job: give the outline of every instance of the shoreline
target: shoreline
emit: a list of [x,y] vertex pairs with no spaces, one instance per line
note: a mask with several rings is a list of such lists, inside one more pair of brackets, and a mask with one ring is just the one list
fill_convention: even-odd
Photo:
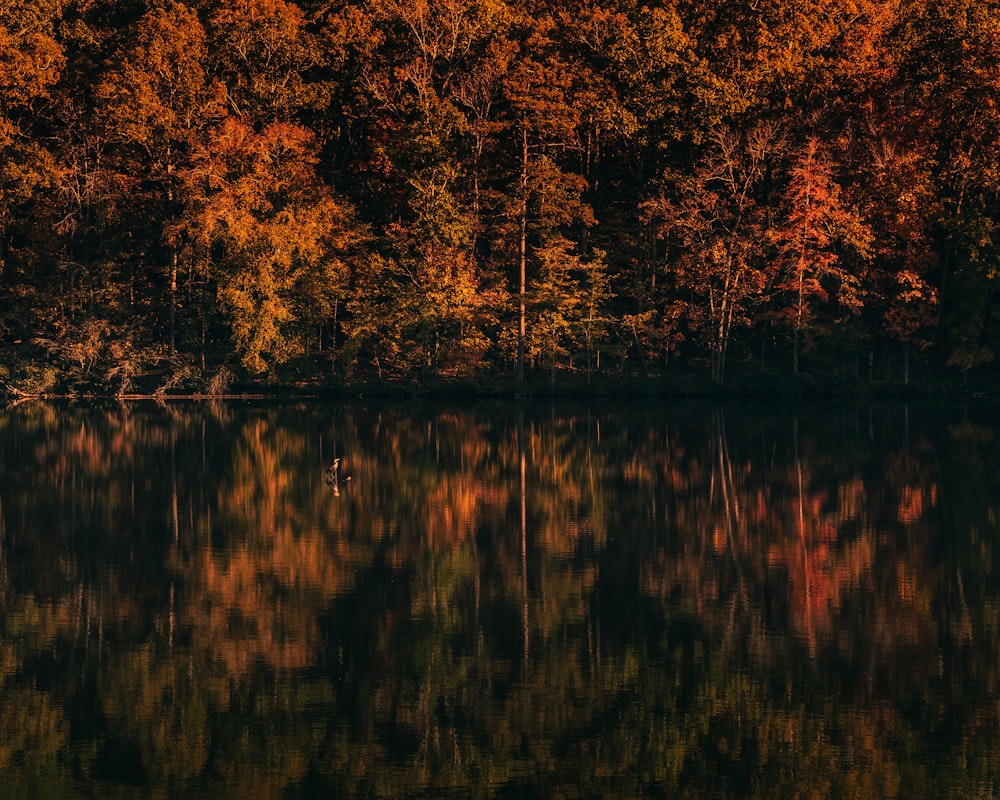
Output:
[[596,400],[600,401],[658,399],[672,400],[699,399],[725,400],[756,399],[791,400],[799,399],[818,400],[858,399],[917,400],[978,399],[986,401],[1000,397],[1000,388],[989,381],[965,385],[950,381],[902,384],[845,382],[832,379],[818,380],[812,377],[745,380],[719,386],[698,376],[687,375],[668,378],[618,378],[582,383],[567,381],[530,381],[519,387],[511,381],[486,382],[455,381],[360,383],[335,386],[251,386],[219,393],[192,391],[114,392],[93,387],[83,391],[25,391],[6,385],[0,388],[0,396],[8,407],[31,401],[58,402],[249,402],[329,401],[496,400]]

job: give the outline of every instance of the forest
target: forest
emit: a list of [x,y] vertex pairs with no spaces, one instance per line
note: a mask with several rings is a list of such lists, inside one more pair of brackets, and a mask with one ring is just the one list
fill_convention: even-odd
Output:
[[485,390],[650,386],[750,388],[768,386],[989,388],[998,385],[1000,204],[1000,2],[990,0],[667,0],[643,5],[630,0],[5,0],[0,9],[0,386],[12,394],[224,393],[234,387],[462,386]]

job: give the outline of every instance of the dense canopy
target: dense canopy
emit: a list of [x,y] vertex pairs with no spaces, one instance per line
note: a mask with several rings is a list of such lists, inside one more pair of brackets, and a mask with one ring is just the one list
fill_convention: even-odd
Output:
[[715,383],[800,376],[840,382],[904,384],[919,376],[990,379],[1000,338],[997,226],[1000,221],[1000,5],[996,0],[774,0],[706,2],[418,0],[6,0],[0,14],[0,380],[15,391],[220,391],[233,381],[336,386],[352,382],[564,383],[699,373]]

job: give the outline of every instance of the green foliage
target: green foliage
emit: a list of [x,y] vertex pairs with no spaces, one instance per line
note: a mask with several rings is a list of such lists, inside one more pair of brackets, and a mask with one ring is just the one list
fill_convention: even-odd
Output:
[[582,357],[588,372],[593,368],[595,352],[608,337],[609,329],[604,307],[611,293],[603,251],[595,252],[591,258],[583,258],[575,252],[576,246],[565,237],[553,236],[537,249],[538,273],[530,287],[530,319],[527,355],[548,365],[554,380],[557,359],[565,356],[570,364]]
[[348,326],[349,348],[354,366],[368,367],[358,360],[368,361],[381,374],[384,369],[394,376],[424,369],[447,375],[458,369],[468,374],[479,368],[494,312],[491,307],[497,302],[496,293],[476,265],[473,248],[473,219],[469,211],[460,207],[445,178],[432,175],[413,184],[416,218],[410,226],[396,225],[387,233],[388,256],[373,256],[359,272],[357,282],[366,289],[356,294],[347,305],[352,318]]

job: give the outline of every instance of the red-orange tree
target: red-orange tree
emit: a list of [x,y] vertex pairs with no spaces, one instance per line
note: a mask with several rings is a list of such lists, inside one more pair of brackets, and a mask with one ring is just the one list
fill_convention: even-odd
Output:
[[849,269],[844,255],[849,251],[862,258],[868,254],[870,246],[870,232],[857,213],[843,202],[840,187],[835,179],[833,163],[818,139],[810,138],[793,161],[784,197],[783,218],[769,233],[776,250],[777,286],[787,300],[777,307],[779,316],[785,319],[793,334],[793,374],[798,374],[801,339],[811,329],[817,318],[817,305],[833,299],[840,311],[857,312],[862,303],[862,290],[855,272]]
[[764,183],[771,163],[779,157],[784,143],[774,125],[760,124],[745,134],[719,127],[710,136],[709,149],[692,177],[678,182],[673,199],[664,194],[644,204],[644,215],[667,243],[664,268],[672,293],[671,303],[696,340],[705,343],[711,355],[712,377],[720,384],[724,381],[726,358],[735,329],[749,325],[761,307],[768,281],[764,251],[767,211]]

